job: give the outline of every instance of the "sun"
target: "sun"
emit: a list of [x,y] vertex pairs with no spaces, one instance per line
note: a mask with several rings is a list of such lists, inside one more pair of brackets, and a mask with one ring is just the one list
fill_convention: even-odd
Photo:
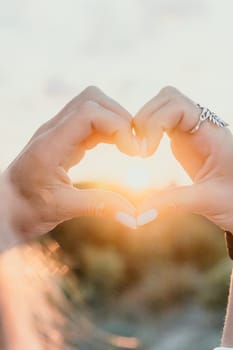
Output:
[[144,190],[149,187],[149,186],[151,182],[151,178],[149,170],[145,167],[141,165],[137,164],[133,164],[128,167],[124,181],[128,188],[139,191]]

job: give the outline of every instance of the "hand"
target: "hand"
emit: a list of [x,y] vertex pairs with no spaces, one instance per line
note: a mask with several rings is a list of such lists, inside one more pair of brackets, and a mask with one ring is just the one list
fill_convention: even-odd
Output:
[[5,172],[1,187],[5,192],[2,198],[4,208],[13,215],[10,219],[17,241],[36,236],[48,232],[58,224],[73,217],[84,216],[112,216],[132,227],[135,227],[134,207],[125,199],[119,195],[110,191],[96,190],[80,190],[73,187],[67,173],[70,168],[81,160],[87,150],[96,146],[99,142],[114,143],[123,152],[133,156],[138,150],[136,149],[137,143],[131,129],[132,118],[129,113],[119,105],[96,88],[90,87],[69,103],[59,114],[39,128],[27,145]]
[[137,134],[141,141],[143,151],[145,156],[150,156],[155,152],[165,131],[171,138],[171,147],[174,155],[193,181],[193,185],[180,187],[167,191],[162,194],[155,194],[151,196],[143,202],[139,210],[142,213],[141,218],[141,222],[145,223],[147,217],[151,218],[155,217],[156,211],[159,213],[168,209],[172,209],[191,212],[205,216],[223,229],[228,230],[233,232],[233,137],[228,128],[217,128],[207,121],[203,123],[198,131],[193,134],[188,133],[197,123],[200,113],[200,109],[195,103],[171,86],[163,89],[160,93],[145,105],[137,114],[134,121],[134,126]]

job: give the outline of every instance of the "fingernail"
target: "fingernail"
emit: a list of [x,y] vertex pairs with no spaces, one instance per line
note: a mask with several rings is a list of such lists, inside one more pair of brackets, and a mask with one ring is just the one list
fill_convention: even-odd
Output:
[[146,157],[147,155],[147,150],[148,146],[147,143],[147,139],[145,138],[144,137],[141,141],[141,155],[142,157]]
[[126,226],[132,229],[136,229],[137,227],[136,219],[132,216],[123,212],[117,212],[115,217],[117,221]]
[[147,224],[152,221],[155,220],[158,214],[158,212],[154,209],[150,209],[152,210],[149,210],[145,212],[137,217],[137,224],[138,226],[142,226]]

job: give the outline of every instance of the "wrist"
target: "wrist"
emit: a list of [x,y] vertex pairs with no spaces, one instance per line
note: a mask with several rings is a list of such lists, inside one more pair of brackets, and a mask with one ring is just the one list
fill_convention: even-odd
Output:
[[9,248],[13,247],[20,242],[20,235],[18,235],[18,231],[17,226],[15,220],[16,216],[16,212],[15,207],[17,205],[18,199],[16,193],[15,193],[12,185],[6,172],[0,175],[0,252],[2,252]]

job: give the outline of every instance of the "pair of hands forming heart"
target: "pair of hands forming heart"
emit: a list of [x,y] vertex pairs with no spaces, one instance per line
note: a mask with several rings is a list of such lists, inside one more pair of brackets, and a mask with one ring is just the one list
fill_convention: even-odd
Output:
[[[233,136],[227,128],[216,128],[207,122],[203,124],[198,132],[192,135],[188,132],[197,124],[200,113],[199,107],[173,87],[164,88],[138,112],[134,118],[120,105],[102,93],[98,88],[89,87],[73,100],[57,115],[38,129],[24,149],[3,174],[0,190],[4,195],[6,206],[5,213],[8,220],[8,225],[14,234],[9,246],[18,241],[47,232],[63,221],[79,216],[110,216],[133,228],[155,219],[156,215],[167,209],[182,210],[204,215],[225,230],[233,231]],[[69,168],[78,163],[87,151],[101,142],[116,144],[120,151],[131,156],[140,155],[144,157],[152,155],[156,151],[164,131],[171,137],[171,145],[173,153],[193,181],[193,186],[180,187],[160,194],[153,194],[142,202],[137,209],[126,199],[114,192],[101,190],[79,190],[74,188],[67,174]]]

